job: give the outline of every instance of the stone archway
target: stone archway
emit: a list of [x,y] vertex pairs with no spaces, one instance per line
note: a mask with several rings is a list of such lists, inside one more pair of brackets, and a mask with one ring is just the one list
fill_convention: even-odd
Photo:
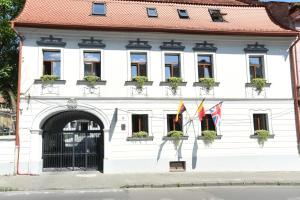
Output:
[[103,171],[104,145],[104,125],[100,119],[91,113],[77,110],[73,110],[69,111],[60,112],[52,116],[45,121],[42,126],[43,150],[42,149],[43,167],[43,171],[54,170],[96,170]]

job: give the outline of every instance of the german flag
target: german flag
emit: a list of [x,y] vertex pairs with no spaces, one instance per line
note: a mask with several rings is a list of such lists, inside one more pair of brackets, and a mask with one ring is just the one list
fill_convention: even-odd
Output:
[[176,117],[175,122],[178,122],[179,118],[179,115],[186,111],[186,108],[183,102],[184,101],[180,101],[179,107],[178,108]]
[[197,110],[199,121],[200,119],[200,123],[202,120],[204,116],[205,118],[205,110],[203,104],[203,103],[205,99],[203,99],[199,106]]

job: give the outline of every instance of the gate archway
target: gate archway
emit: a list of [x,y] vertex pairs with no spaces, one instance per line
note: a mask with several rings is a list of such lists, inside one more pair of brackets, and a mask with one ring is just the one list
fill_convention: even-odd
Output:
[[104,126],[101,120],[95,116],[89,113],[81,111],[66,111],[57,114],[47,119],[42,127],[43,133],[43,171],[56,170],[68,170],[72,171],[77,170],[96,170],[103,171],[104,145],[104,136],[103,132]]

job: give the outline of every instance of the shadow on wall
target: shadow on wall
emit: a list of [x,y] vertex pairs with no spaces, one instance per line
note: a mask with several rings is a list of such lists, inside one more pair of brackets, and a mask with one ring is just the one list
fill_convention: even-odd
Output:
[[111,141],[117,122],[118,118],[118,108],[115,108],[113,116],[111,122],[109,133],[109,141]]

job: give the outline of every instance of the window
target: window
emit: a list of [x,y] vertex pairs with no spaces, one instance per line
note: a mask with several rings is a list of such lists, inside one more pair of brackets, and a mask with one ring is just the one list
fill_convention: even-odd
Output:
[[105,16],[106,14],[106,8],[105,3],[93,3],[93,7],[92,14],[95,15],[100,15]]
[[264,78],[264,70],[263,57],[261,56],[249,56],[249,60],[250,74],[250,78],[251,80],[255,78]]
[[133,79],[137,76],[147,76],[147,54],[145,53],[131,53],[130,57],[131,59],[131,78]]
[[101,53],[99,52],[84,52],[84,76],[94,75],[95,76],[101,77]]
[[183,128],[182,123],[182,116],[180,113],[179,118],[179,119],[176,123],[176,114],[168,114],[167,117],[167,130],[168,132],[176,130],[177,131],[183,131],[182,126]]
[[60,78],[61,68],[61,56],[60,51],[43,51],[43,75],[53,75],[58,77],[59,78]]
[[212,56],[210,55],[198,55],[198,78],[213,78],[213,69]]
[[148,115],[146,114],[132,114],[132,133],[137,133],[135,132],[143,131],[148,133]]
[[203,131],[210,130],[214,130],[214,131],[216,130],[215,127],[212,117],[210,114],[206,114],[201,123],[201,130]]
[[221,13],[220,10],[213,9],[209,9],[209,12],[213,22],[224,22],[223,15],[225,15]]
[[172,77],[180,77],[180,55],[178,54],[166,54],[165,57],[165,80],[167,81]]
[[158,17],[157,11],[156,8],[147,8],[147,11],[148,17]]
[[253,121],[254,127],[254,131],[261,130],[268,130],[268,125],[267,114],[253,114]]
[[188,19],[189,17],[188,12],[187,14],[187,10],[183,9],[178,9],[177,12],[178,10],[178,14],[181,19]]

